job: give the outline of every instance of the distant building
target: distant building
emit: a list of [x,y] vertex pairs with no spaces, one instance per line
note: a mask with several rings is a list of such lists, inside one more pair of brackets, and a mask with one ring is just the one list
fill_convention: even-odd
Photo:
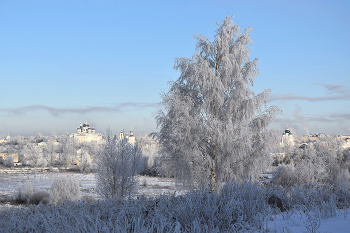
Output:
[[134,136],[132,128],[131,127],[130,136],[127,132],[127,135],[124,135],[124,130],[122,129],[120,133],[120,140],[122,140],[129,143],[133,145],[135,145],[136,141],[135,136]]
[[77,133],[72,134],[69,136],[73,138],[78,142],[88,142],[95,141],[97,142],[102,140],[102,134],[95,133],[95,129],[93,126],[91,129],[86,120],[86,123],[84,124],[80,124],[80,125],[77,129]]
[[0,158],[2,159],[6,159],[10,156],[12,156],[14,161],[14,163],[18,163],[18,153],[0,153]]
[[9,132],[8,135],[6,138],[0,139],[0,143],[7,142],[5,141],[10,141],[11,137],[9,136]]
[[[47,146],[48,143],[46,142],[41,142],[37,144],[37,145],[42,147]],[[59,144],[59,142],[55,141],[54,141],[51,143],[55,146],[58,146]]]
[[310,135],[305,135],[301,137],[302,142],[305,143],[313,143],[318,141],[321,137],[325,137],[325,135],[323,134],[308,134]]
[[281,145],[284,146],[288,145],[293,146],[294,144],[294,139],[292,134],[288,128],[288,126],[284,132],[283,132],[281,141]]
[[347,135],[345,136],[340,135],[336,138],[342,141],[342,146],[345,150],[346,149],[350,147],[350,135]]

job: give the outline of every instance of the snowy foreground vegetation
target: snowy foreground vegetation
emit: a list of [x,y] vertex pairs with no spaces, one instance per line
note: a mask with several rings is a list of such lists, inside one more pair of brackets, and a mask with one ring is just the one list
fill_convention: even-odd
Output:
[[[162,95],[164,109],[159,111],[156,119],[161,132],[138,137],[135,146],[119,140],[108,130],[103,143],[77,143],[67,135],[59,137],[52,135],[50,140],[39,135],[28,140],[18,137],[0,148],[4,154],[16,152],[22,165],[31,166],[33,177],[41,177],[37,169],[48,174],[60,171],[47,188],[33,186],[34,181],[25,183],[10,195],[4,195],[0,201],[4,204],[0,211],[0,232],[282,232],[295,231],[315,232],[332,229],[323,229],[322,224],[328,219],[347,218],[350,193],[350,149],[342,148],[336,138],[326,137],[315,142],[306,142],[301,147],[299,142],[292,146],[279,144],[280,135],[275,130],[269,129],[269,125],[280,111],[277,106],[266,106],[270,90],[257,94],[250,90],[258,71],[258,59],[250,60],[252,42],[249,36],[250,29],[242,30],[228,15],[218,27],[213,43],[201,35],[195,35],[197,52],[191,58],[177,58],[174,69],[181,71],[179,79],[170,83],[169,92]],[[140,174],[176,180],[177,187],[171,193],[160,195],[143,195],[149,179],[142,178],[140,186]],[[78,180],[77,176],[94,177],[95,184],[89,187]],[[14,159],[12,155],[0,162],[7,167],[14,167]],[[261,179],[261,173],[272,173],[272,179]],[[86,190],[95,190],[92,196]],[[284,224],[284,220],[295,225]]]
[[220,191],[200,190],[193,190],[182,196],[164,195],[153,198],[140,197],[133,199],[107,199],[96,201],[69,201],[63,203],[21,207],[17,208],[11,207],[3,207],[0,212],[0,232],[7,232],[150,232],[244,232],[249,231],[272,232],[280,227],[272,224],[270,220],[277,220],[279,215],[286,219],[299,215],[303,217],[304,232],[316,232],[325,219],[338,216],[346,217],[349,204],[349,187],[314,187],[310,186],[286,188],[272,187],[244,181],[226,184]]

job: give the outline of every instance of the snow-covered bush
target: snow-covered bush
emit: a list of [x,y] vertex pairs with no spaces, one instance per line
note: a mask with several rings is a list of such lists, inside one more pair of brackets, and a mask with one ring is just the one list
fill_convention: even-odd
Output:
[[[290,160],[290,164],[280,164],[276,169],[273,175],[273,179],[270,181],[274,184],[285,186],[289,186],[298,185],[302,186],[306,184],[323,185],[330,182],[329,178],[331,170],[335,174],[334,170],[330,169],[330,161],[334,161],[330,158],[324,153],[319,153],[314,145],[310,145],[303,151],[302,160],[297,160],[296,165],[293,160]],[[335,163],[335,167],[337,168],[340,166]],[[334,177],[335,180],[338,175]]]
[[18,202],[22,203],[26,203],[29,197],[34,191],[34,189],[31,183],[27,182],[24,185],[18,189],[15,196],[15,200]]
[[161,196],[157,198],[143,198],[118,200],[112,199],[90,203],[84,202],[62,203],[55,206],[47,205],[31,206],[27,209],[20,210],[4,208],[0,213],[0,229],[6,232],[28,232],[32,231],[41,232],[145,232],[229,232],[244,231],[249,229],[262,227],[263,219],[269,217],[271,209],[266,200],[269,190],[251,182],[238,182],[233,184],[228,184],[220,191],[199,190],[190,192],[182,196]]
[[41,204],[48,204],[49,202],[49,193],[45,191],[39,191],[31,194],[27,200],[27,203],[30,204],[36,205]]
[[54,180],[51,185],[50,194],[50,200],[54,203],[62,202],[67,201],[76,201],[80,198],[81,194],[80,189],[80,185],[79,181],[75,178],[71,176],[64,176],[66,177],[61,177]]
[[109,130],[107,132],[106,141],[97,158],[97,189],[101,195],[107,198],[122,198],[129,197],[133,192],[135,187],[138,182],[138,173],[140,169],[141,149],[137,144],[133,145],[118,139],[114,139]]
[[47,166],[47,164],[48,164],[46,159],[42,157],[38,159],[36,166],[39,167],[43,168]]
[[86,201],[84,202],[90,203],[96,201],[95,197],[94,197],[90,195],[85,195],[81,197],[81,201]]
[[276,185],[281,185],[284,187],[288,186],[292,186],[296,184],[296,179],[297,181],[296,174],[296,173],[294,165],[290,164],[280,164],[273,173],[273,177],[271,180],[272,183]]
[[348,169],[343,169],[340,173],[340,174],[337,178],[336,183],[339,184],[350,184],[350,173]]

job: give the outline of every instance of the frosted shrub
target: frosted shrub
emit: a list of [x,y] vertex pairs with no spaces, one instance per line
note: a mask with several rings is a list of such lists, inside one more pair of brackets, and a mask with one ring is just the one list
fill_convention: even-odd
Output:
[[50,205],[32,206],[27,209],[20,210],[16,209],[5,209],[0,212],[0,229],[5,232],[121,232],[232,232],[247,231],[253,228],[258,229],[262,227],[263,219],[269,216],[271,209],[265,200],[269,193],[268,189],[251,182],[237,182],[225,186],[219,191],[214,192],[207,190],[192,191],[182,196],[161,196],[157,198],[148,198],[141,197],[136,199],[118,200],[112,199],[89,203],[85,202],[63,203],[54,206]]
[[302,164],[298,164],[295,168],[294,166],[289,164],[287,165],[283,164],[279,165],[275,172],[273,173],[273,177],[271,181],[273,184],[277,185],[281,185],[285,187],[296,185],[300,185],[302,186],[306,184],[311,184],[318,185],[323,184],[324,179],[327,175],[324,173],[322,173],[313,166],[308,166],[307,164],[301,163]]
[[[302,186],[308,184],[319,185],[323,185],[327,182],[330,171],[327,170],[327,166],[326,159],[320,155],[317,155],[315,149],[311,148],[309,152],[305,153],[304,158],[301,162],[298,163],[294,166],[293,160],[292,163],[287,165],[283,164],[280,164],[275,171],[273,175],[271,182],[275,184],[282,185],[283,187],[296,185],[300,185]],[[336,175],[334,179],[338,176]]]
[[113,138],[109,130],[107,133],[107,137],[106,142],[99,155],[97,158],[97,189],[101,195],[107,198],[120,198],[130,197],[133,192],[135,187],[138,182],[138,173],[140,170],[141,148],[136,144],[134,147],[133,145]]
[[348,184],[350,183],[350,174],[348,169],[343,169],[340,173],[340,174],[337,179],[337,183],[339,184],[343,183]]
[[43,168],[47,166],[47,160],[46,159],[41,157],[42,158],[39,158],[37,163],[37,167],[39,167]]
[[283,187],[288,186],[293,186],[296,182],[296,175],[295,168],[293,165],[289,164],[285,165],[286,164],[280,164],[277,168],[273,174],[273,177],[271,181],[273,183],[276,185],[282,185]]
[[85,195],[83,196],[82,196],[81,200],[87,202],[88,203],[92,203],[90,202],[96,201],[95,197],[94,197],[90,195]]
[[[114,200],[116,199],[101,200],[97,202],[88,200],[82,202],[62,203],[55,206],[49,205],[30,206],[25,209],[3,207],[0,213],[0,232],[122,232],[244,232],[264,232],[264,221],[272,217],[274,211],[268,204],[268,200],[272,196],[280,198],[288,209],[298,208],[303,215],[305,211],[314,211],[318,218],[312,218],[316,215],[309,215],[305,224],[311,224],[313,220],[329,218],[336,215],[338,206],[342,208],[348,206],[349,194],[349,186],[336,187],[304,185],[303,188],[296,186],[288,188],[272,188],[268,186],[262,186],[256,183],[241,181],[225,185],[220,191],[199,190],[190,192],[182,196],[162,195],[156,198],[149,198],[141,197],[134,199]],[[288,217],[288,212],[284,212],[285,216]]]
[[35,193],[31,194],[27,200],[27,203],[30,204],[36,205],[41,204],[48,204],[49,202],[49,193],[45,191],[39,191],[37,192],[33,192]]
[[308,184],[313,184],[320,185],[324,184],[328,175],[326,168],[327,167],[325,159],[316,155],[315,156],[309,159],[304,160],[296,166],[298,182],[299,185]]
[[66,177],[61,177],[54,180],[51,185],[50,196],[50,200],[54,203],[62,202],[67,201],[77,201],[80,197],[81,194],[80,189],[80,185],[79,181],[75,178],[70,176],[64,176]]
[[26,203],[28,198],[32,194],[34,190],[32,184],[28,182],[26,182],[18,191],[17,197],[14,198],[18,199],[16,200],[22,203]]

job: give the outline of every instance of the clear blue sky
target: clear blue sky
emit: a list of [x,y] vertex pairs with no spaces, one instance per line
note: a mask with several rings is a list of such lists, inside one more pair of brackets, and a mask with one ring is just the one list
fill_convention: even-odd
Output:
[[157,131],[154,117],[159,108],[160,93],[167,90],[167,81],[178,79],[179,73],[173,70],[174,57],[191,57],[195,50],[195,41],[193,34],[199,33],[212,40],[216,26],[215,21],[221,22],[226,15],[235,15],[234,22],[243,28],[250,27],[256,28],[251,34],[253,41],[252,58],[259,57],[260,74],[256,79],[254,90],[259,92],[270,87],[272,94],[269,104],[277,104],[285,114],[278,117],[274,126],[283,129],[287,124],[299,134],[321,132],[329,134],[347,134],[350,126],[350,1],[330,1],[314,0],[310,1],[252,0],[227,1],[221,0],[131,1],[43,0],[21,1],[1,1],[0,15],[0,134],[21,135],[27,136],[39,133],[49,135],[51,131],[61,134],[68,132],[73,133],[80,123],[87,121],[103,134],[109,125],[115,134],[122,128],[129,130],[132,126],[136,135]]

